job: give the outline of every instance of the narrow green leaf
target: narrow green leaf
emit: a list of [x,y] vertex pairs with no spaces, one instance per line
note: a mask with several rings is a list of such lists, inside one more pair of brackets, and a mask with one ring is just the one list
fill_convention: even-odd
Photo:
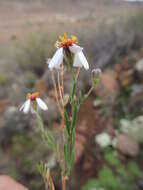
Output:
[[75,103],[73,110],[72,123],[71,127],[72,131],[75,126],[76,121],[77,117],[78,111],[77,105]]
[[67,148],[65,143],[63,146],[64,154],[64,159],[67,167]]
[[71,169],[73,167],[75,159],[75,152],[73,147],[71,157]]
[[73,128],[72,133],[72,146],[74,149],[75,139],[75,128]]
[[65,109],[64,114],[65,118],[66,130],[69,136],[70,134],[70,121],[67,111]]
[[74,78],[73,83],[73,84],[70,95],[70,100],[72,104],[73,102],[75,94],[76,86],[76,84],[77,82]]

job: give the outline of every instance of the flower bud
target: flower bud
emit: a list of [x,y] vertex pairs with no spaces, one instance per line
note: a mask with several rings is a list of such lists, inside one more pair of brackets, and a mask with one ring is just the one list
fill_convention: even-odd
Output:
[[93,69],[92,72],[93,77],[100,77],[101,73],[102,72],[100,68],[96,68],[98,69]]
[[97,84],[98,85],[101,73],[102,72],[100,68],[96,68],[98,69],[93,69],[92,72],[92,80],[94,88],[96,88]]

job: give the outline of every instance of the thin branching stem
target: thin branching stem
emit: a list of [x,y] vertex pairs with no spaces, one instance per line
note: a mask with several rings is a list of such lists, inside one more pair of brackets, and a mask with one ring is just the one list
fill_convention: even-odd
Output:
[[62,190],[66,190],[66,176],[62,176]]
[[57,76],[58,80],[58,85],[59,93],[62,105],[64,108],[64,103],[62,90],[60,90],[64,87],[61,87],[60,80],[60,74],[58,70],[57,72],[58,78]]
[[53,71],[51,71],[52,75],[52,79],[55,92],[56,102],[57,100],[57,105],[59,109],[61,116],[63,116],[63,111],[62,111],[58,97],[58,92],[56,83]]

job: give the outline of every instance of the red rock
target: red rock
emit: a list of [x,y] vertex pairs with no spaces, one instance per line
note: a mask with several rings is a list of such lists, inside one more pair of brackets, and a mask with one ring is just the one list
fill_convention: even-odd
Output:
[[129,156],[133,157],[137,156],[137,155],[139,151],[139,147],[135,139],[134,138],[129,136],[130,135],[123,134],[119,134],[117,137],[117,149],[123,154],[127,156]]
[[7,99],[3,99],[5,100],[0,100],[0,113],[3,113],[7,107],[10,103],[11,102]]
[[14,180],[10,177],[5,175],[1,175],[0,178],[0,190],[28,190],[28,189],[19,183]]
[[98,96],[102,97],[103,100],[108,101],[110,96],[110,100],[111,99],[115,97],[119,94],[120,90],[119,85],[117,79],[117,74],[113,71],[109,71],[111,70],[107,71],[103,73],[102,73],[101,77],[100,84],[99,84],[97,89],[96,92]]
[[107,91],[107,92],[112,93],[118,93],[119,91],[119,87],[117,81],[117,76],[115,72],[113,71],[108,71],[104,73],[101,75],[101,80],[104,86]]
[[107,133],[112,137],[116,136],[115,135],[115,131],[111,123],[109,123],[105,129],[106,134]]
[[76,141],[75,148],[75,162],[78,162],[81,157],[81,155],[83,155],[84,150],[84,146],[81,144],[77,142]]

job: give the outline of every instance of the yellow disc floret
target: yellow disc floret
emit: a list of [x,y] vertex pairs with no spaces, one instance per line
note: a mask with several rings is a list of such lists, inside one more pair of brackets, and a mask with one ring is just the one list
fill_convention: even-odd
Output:
[[38,99],[39,95],[39,92],[36,92],[32,93],[28,93],[26,97],[28,97],[26,98],[32,100],[30,101],[35,101],[37,97]]
[[73,45],[74,44],[78,44],[78,40],[76,36],[72,35],[69,37],[68,36],[65,32],[63,36],[59,36],[59,40],[56,41],[55,46],[58,48],[62,48],[60,47],[67,48],[68,48],[68,47]]

